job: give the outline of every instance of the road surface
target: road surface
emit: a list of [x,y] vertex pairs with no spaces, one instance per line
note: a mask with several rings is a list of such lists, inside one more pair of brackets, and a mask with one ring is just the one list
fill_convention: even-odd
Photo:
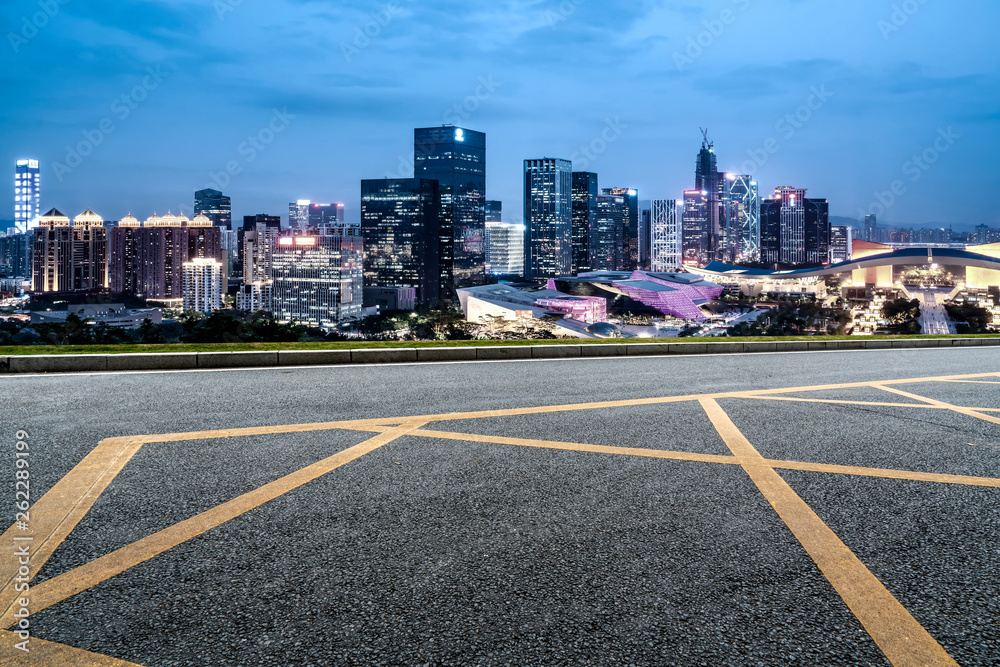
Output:
[[[30,536],[30,655],[15,652],[16,634],[0,630],[0,665],[68,664],[168,666],[415,665],[995,665],[1000,646],[1000,358],[990,349],[837,352],[156,373],[0,377],[6,427],[3,474],[13,497],[15,430],[25,430],[30,444],[31,525],[4,533],[3,583],[17,575],[13,538]],[[12,628],[20,594],[3,588],[3,628]]]

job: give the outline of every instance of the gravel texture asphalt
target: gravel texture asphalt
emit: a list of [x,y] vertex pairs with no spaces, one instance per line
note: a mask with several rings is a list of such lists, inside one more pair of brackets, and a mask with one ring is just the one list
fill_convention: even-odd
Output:
[[[35,637],[148,666],[408,665],[889,665],[881,651],[740,466],[406,436],[32,616]],[[19,376],[0,379],[9,455],[17,428],[30,432],[32,488],[35,499],[65,475],[105,437],[487,410],[1000,371],[1000,355],[990,348],[373,366],[204,372]],[[961,666],[996,665],[1000,644],[1000,489],[787,470],[778,472]],[[42,569],[35,585],[372,437],[372,433],[332,430],[144,444]],[[724,398],[718,402],[742,433],[766,458],[998,478],[1000,474],[1000,425],[945,410]],[[696,401],[434,422],[431,430],[729,456],[729,449]],[[908,392],[962,406],[1000,408],[1000,384],[939,383],[898,385]],[[869,402],[920,403],[876,388],[843,388],[788,396]],[[13,456],[5,456],[0,474],[11,481]]]

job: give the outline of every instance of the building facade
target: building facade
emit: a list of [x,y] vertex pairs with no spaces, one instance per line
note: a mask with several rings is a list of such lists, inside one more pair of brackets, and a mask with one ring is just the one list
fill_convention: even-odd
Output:
[[40,169],[38,160],[17,160],[15,164],[14,198],[15,204],[15,226],[19,233],[26,233],[33,227],[40,216]]
[[740,263],[756,263],[760,261],[760,201],[757,182],[749,175],[727,174],[725,181],[724,201],[725,225],[725,238],[721,261]]
[[73,223],[55,208],[38,220],[38,227],[32,231],[33,252],[32,287],[33,292],[52,292],[91,291],[104,289],[108,286],[107,279],[108,246],[107,231],[103,226],[103,220],[89,209],[75,218]]
[[837,263],[850,261],[852,257],[853,233],[853,228],[849,226],[831,226],[830,257],[830,262],[835,264]]
[[450,126],[432,127],[414,129],[414,179],[434,179],[439,183],[441,224],[438,254],[441,272],[440,298],[453,301],[456,288],[486,284],[486,265],[485,227],[486,215],[486,133]]
[[524,276],[524,238],[525,226],[520,224],[497,222],[486,222],[487,251],[487,270],[491,275],[500,276]]
[[830,248],[830,227],[827,200],[806,198],[806,190],[784,186],[775,189],[775,194],[761,202],[761,262],[768,264],[779,264],[791,266],[820,265],[829,262]]
[[651,205],[651,236],[650,259],[651,271],[658,272],[679,271],[683,265],[683,249],[679,210],[680,206],[678,200],[652,200]]
[[626,236],[627,220],[627,205],[624,197],[617,195],[603,194],[596,197],[596,218],[589,234],[589,254],[591,271],[614,271],[627,262],[628,250]]
[[592,270],[592,266],[590,258],[590,235],[597,223],[597,198],[600,193],[598,185],[598,174],[591,172],[572,172],[572,261],[571,272],[575,274]]
[[503,222],[502,206],[502,202],[498,200],[487,200],[485,206],[485,222]]
[[348,229],[342,234],[312,233],[282,236],[275,247],[272,262],[272,311],[276,320],[289,322],[298,322],[312,326],[330,328],[346,321],[361,319],[363,304],[363,241],[356,229]]
[[195,191],[194,202],[194,216],[203,215],[209,219],[213,226],[229,229],[232,227],[231,199],[218,190],[210,189]]
[[524,161],[524,174],[525,268],[526,277],[530,279],[547,278],[569,274],[572,270],[572,164],[569,160],[546,158]]
[[224,278],[223,267],[222,263],[214,259],[204,258],[196,258],[191,261],[183,263],[182,273],[183,291],[183,307],[185,311],[193,311],[203,313],[211,313],[223,308]]
[[452,278],[451,270],[440,265],[440,240],[442,233],[441,196],[438,182],[431,178],[363,180],[361,184],[361,232],[365,240],[364,285],[371,287],[410,287],[416,289],[419,303],[426,306],[436,306],[441,298],[441,285]]
[[703,190],[689,190],[684,192],[684,202],[682,218],[682,239],[683,261],[685,265],[694,266],[701,266],[707,264],[710,260],[708,228],[707,224],[709,201],[708,192]]
[[639,269],[640,253],[640,246],[639,229],[640,217],[638,191],[633,188],[604,188],[601,195],[621,197],[623,204],[623,215],[621,237],[621,249],[617,253],[619,257],[616,270],[633,271]]

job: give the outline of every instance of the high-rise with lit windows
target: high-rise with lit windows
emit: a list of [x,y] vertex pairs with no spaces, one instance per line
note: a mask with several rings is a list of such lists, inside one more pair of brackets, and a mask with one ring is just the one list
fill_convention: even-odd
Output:
[[15,208],[15,226],[19,233],[24,233],[37,223],[40,213],[40,170],[38,160],[21,159],[16,161],[15,170],[15,190],[14,194]]
[[615,270],[632,271],[639,268],[640,250],[639,225],[640,217],[638,191],[633,188],[604,188],[601,195],[621,197],[623,205],[623,214],[621,236],[618,264]]
[[650,270],[654,272],[667,272],[680,270],[682,266],[682,238],[679,211],[680,206],[678,200],[653,200],[651,204],[650,227],[651,240],[650,249]]
[[213,226],[229,229],[232,227],[231,199],[218,190],[210,189],[195,191],[194,206],[194,216],[203,215],[210,219]]
[[590,235],[596,224],[597,218],[597,198],[600,193],[598,185],[598,174],[591,172],[572,172],[572,273],[576,274],[591,271],[590,248]]
[[549,158],[524,160],[524,223],[526,227],[525,254],[525,272],[528,279],[553,278],[572,273],[572,164],[569,160]]
[[311,326],[331,328],[342,322],[359,319],[362,314],[363,290],[363,243],[358,228],[347,228],[338,233],[328,233],[324,230],[314,233],[281,236],[274,248],[272,259],[271,303],[274,317],[279,321],[304,323]]

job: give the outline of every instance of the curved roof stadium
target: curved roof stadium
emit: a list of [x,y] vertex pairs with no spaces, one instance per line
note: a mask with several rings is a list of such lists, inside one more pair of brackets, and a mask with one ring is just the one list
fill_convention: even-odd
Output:
[[979,268],[1000,271],[1000,259],[970,251],[951,248],[925,247],[911,247],[822,267],[778,271],[743,267],[713,261],[703,268],[689,268],[691,272],[717,277],[741,278],[767,280],[778,280],[820,278],[864,269],[887,266],[910,266],[936,264]]

